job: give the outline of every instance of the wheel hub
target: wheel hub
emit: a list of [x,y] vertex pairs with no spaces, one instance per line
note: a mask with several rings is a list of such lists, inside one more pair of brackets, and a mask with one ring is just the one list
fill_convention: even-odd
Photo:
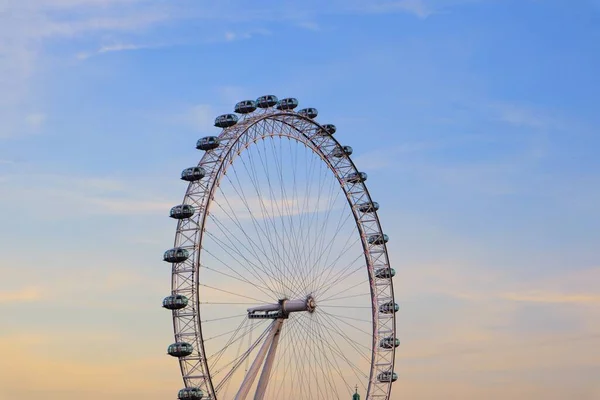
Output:
[[304,311],[312,313],[316,310],[316,302],[313,296],[309,294],[306,298],[294,300],[284,299],[279,300],[277,304],[269,304],[253,307],[247,309],[249,319],[271,319],[288,318],[290,313]]

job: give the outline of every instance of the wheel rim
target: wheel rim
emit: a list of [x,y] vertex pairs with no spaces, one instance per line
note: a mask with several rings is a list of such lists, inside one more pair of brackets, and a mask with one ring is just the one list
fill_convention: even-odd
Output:
[[[348,398],[356,384],[369,398],[389,398],[392,383],[378,378],[382,373],[393,371],[395,346],[379,346],[382,339],[395,337],[395,314],[381,311],[386,304],[395,304],[391,277],[377,277],[375,272],[389,266],[385,242],[380,243],[373,237],[383,234],[376,211],[360,212],[359,205],[373,202],[363,181],[349,183],[347,177],[359,172],[348,157],[339,153],[344,148],[330,135],[324,135],[322,126],[305,115],[267,108],[243,116],[237,125],[222,130],[219,147],[205,153],[198,165],[206,172],[204,179],[189,184],[183,203],[196,207],[196,215],[178,222],[175,247],[186,248],[191,256],[183,262],[173,264],[172,293],[188,296],[190,303],[185,309],[172,310],[176,342],[188,342],[194,346],[194,353],[179,359],[185,386],[202,388],[205,398],[226,400],[233,397],[268,330],[269,320],[250,320],[245,312],[248,307],[313,296],[317,310],[287,316],[281,330],[280,343],[265,398],[280,398],[293,392],[309,398]],[[337,242],[321,240],[341,226],[350,234]],[[294,166],[300,158],[311,161],[304,177]],[[285,187],[290,175],[296,180],[289,194]],[[310,211],[304,206],[313,202]],[[336,223],[331,215],[340,216]],[[310,178],[319,175],[317,183]]]

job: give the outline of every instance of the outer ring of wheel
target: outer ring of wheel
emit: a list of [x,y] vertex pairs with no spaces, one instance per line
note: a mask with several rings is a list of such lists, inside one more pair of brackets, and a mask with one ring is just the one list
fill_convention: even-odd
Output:
[[[307,146],[324,161],[338,180],[352,210],[360,235],[370,282],[372,317],[372,360],[366,399],[389,399],[393,382],[380,382],[376,377],[383,372],[393,373],[395,363],[395,347],[383,349],[378,346],[383,337],[396,337],[396,324],[395,313],[387,314],[378,312],[380,305],[395,301],[392,278],[377,278],[374,274],[375,268],[390,268],[386,244],[370,244],[367,239],[370,235],[383,234],[377,212],[363,213],[356,208],[356,204],[372,202],[369,192],[364,182],[350,183],[343,178],[359,171],[349,157],[331,157],[332,150],[343,148],[332,135],[325,135],[322,125],[302,114],[289,110],[275,110],[270,108],[243,115],[236,125],[223,129],[219,137],[220,145],[215,149],[207,151],[198,164],[207,173],[201,181],[190,182],[186,191],[183,204],[193,205],[197,212],[190,218],[178,221],[174,247],[186,248],[191,255],[186,261],[172,264],[172,294],[183,294],[191,300],[187,308],[172,311],[175,340],[192,343],[195,352],[189,356],[178,358],[185,387],[200,387],[210,400],[217,400],[205,353],[200,320],[199,271],[201,267],[202,239],[207,218],[215,191],[228,167],[241,152],[258,140],[272,136],[289,137]],[[270,124],[273,129],[265,133]],[[263,129],[257,133],[257,127]]]

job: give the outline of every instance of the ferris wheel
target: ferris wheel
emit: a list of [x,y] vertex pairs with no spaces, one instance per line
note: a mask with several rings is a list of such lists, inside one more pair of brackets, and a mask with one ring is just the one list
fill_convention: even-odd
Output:
[[383,233],[377,213],[380,205],[372,200],[365,184],[367,174],[358,170],[350,158],[352,147],[341,145],[334,137],[335,125],[316,123],[317,109],[307,108],[296,111],[298,100],[268,95],[236,103],[234,113],[216,117],[215,126],[222,129],[219,135],[202,137],[195,146],[204,153],[198,165],[182,170],[181,179],[189,183],[182,204],[172,207],[170,217],[178,220],[174,247],[164,252],[164,261],[172,264],[172,293],[163,300],[163,307],[172,311],[175,341],[166,352],[179,360],[184,386],[178,393],[179,400],[284,399],[349,399],[363,393],[366,399],[389,399],[393,382],[398,379],[394,369],[395,351],[399,344],[396,334],[395,313],[399,310],[394,295],[392,279],[396,272],[390,267],[386,246],[389,237]]

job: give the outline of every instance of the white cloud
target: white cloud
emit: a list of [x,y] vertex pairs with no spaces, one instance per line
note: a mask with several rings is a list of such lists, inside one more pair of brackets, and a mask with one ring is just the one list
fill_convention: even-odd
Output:
[[368,11],[381,13],[398,11],[402,11],[410,13],[422,18],[426,18],[433,13],[433,9],[423,0],[398,0],[396,1],[373,2],[366,6]]
[[238,36],[233,32],[226,32],[224,36],[226,41],[231,41],[235,40]]
[[[156,215],[158,211],[167,214],[173,203],[160,194],[143,189],[146,185],[131,185],[131,181],[107,178],[70,176],[62,175],[39,175],[40,183],[35,189],[24,184],[20,174],[6,175],[5,180],[0,181],[0,185],[11,188],[0,199],[0,207],[6,210],[12,209],[18,204],[31,210],[31,215],[43,219],[50,219],[96,215]],[[36,199],[40,198],[45,200],[41,203]]]
[[161,44],[136,44],[118,43],[108,45],[104,45],[92,52],[80,52],[75,56],[79,59],[87,59],[94,56],[103,54],[108,53],[128,51],[132,51],[148,49],[154,49],[159,48],[164,46]]
[[[39,113],[31,113],[30,109],[36,98],[35,93],[39,89],[31,86],[31,78],[43,64],[40,59],[47,39],[79,37],[83,35],[101,33],[142,32],[148,28],[171,18],[168,7],[141,0],[2,0],[0,16],[0,35],[3,39],[0,43],[0,119],[2,123],[0,137],[11,137],[30,133],[31,129],[39,128],[46,118]],[[79,57],[86,57],[83,52]]]
[[184,117],[192,126],[200,130],[211,129],[214,123],[214,120],[216,116],[214,111],[210,105],[206,104],[198,104],[200,105],[193,106]]
[[494,115],[493,118],[514,126],[538,129],[553,128],[561,128],[562,124],[557,118],[546,111],[538,109],[529,106],[507,103],[498,103],[490,105],[490,109]]
[[28,114],[26,117],[26,121],[28,125],[35,129],[37,129],[41,127],[45,121],[46,119],[46,115],[42,113],[31,113],[33,114]]
[[239,101],[244,100],[250,98],[254,98],[249,95],[249,91],[245,88],[237,86],[223,86],[216,89],[222,102],[228,104],[233,105]]
[[257,36],[266,36],[271,34],[271,31],[264,29],[256,29],[251,31],[241,32],[227,31],[224,35],[224,40],[229,42],[239,40],[243,40],[250,39]]
[[316,22],[312,21],[303,21],[296,24],[299,27],[310,31],[317,32],[321,31],[322,29],[320,25]]
[[406,143],[399,146],[376,149],[359,155],[353,158],[354,162],[359,169],[370,170],[375,170],[390,167],[396,165],[401,156],[410,153],[422,153],[432,149],[438,148],[443,145],[443,143],[430,141],[431,142],[418,142]]

